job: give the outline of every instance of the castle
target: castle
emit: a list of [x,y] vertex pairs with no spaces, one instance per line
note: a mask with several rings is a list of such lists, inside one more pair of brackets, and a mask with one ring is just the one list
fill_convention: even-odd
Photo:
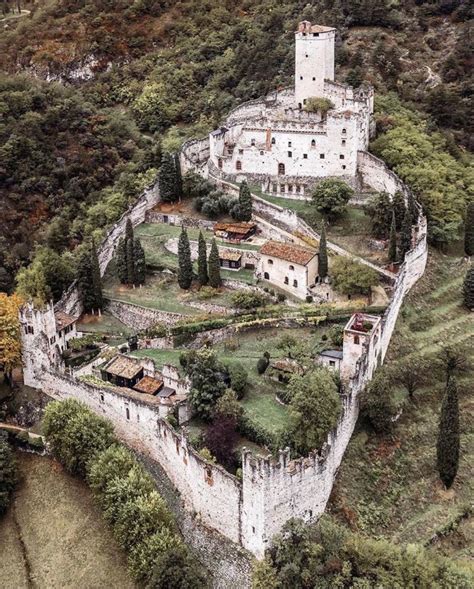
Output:
[[[125,395],[118,390],[78,380],[66,372],[53,339],[61,331],[53,310],[49,308],[44,312],[27,307],[20,313],[25,383],[57,399],[74,398],[82,401],[99,414],[111,420],[119,436],[133,448],[158,462],[180,494],[187,508],[205,525],[261,557],[275,535],[292,516],[313,522],[324,512],[337,472],[358,417],[358,397],[379,364],[383,362],[404,297],[424,272],[427,257],[426,222],[420,207],[418,221],[413,230],[412,246],[394,281],[390,303],[383,316],[352,317],[345,329],[341,373],[347,384],[342,400],[342,412],[337,425],[321,448],[300,459],[292,460],[288,450],[282,450],[277,458],[254,456],[249,450],[243,453],[241,481],[219,466],[208,462],[193,449],[183,433],[177,433],[152,405],[145,403],[139,393]],[[363,184],[392,195],[399,191],[408,199],[410,190],[384,163],[366,151],[370,133],[373,93],[369,87],[356,91],[334,81],[334,29],[301,22],[296,35],[296,65],[295,88],[241,105],[232,111],[221,128],[205,138],[184,143],[180,156],[183,172],[193,170],[235,191],[235,182],[245,178],[276,194],[301,197],[322,177],[339,176],[354,185]],[[292,211],[254,197],[254,218],[260,223],[266,210],[265,222],[270,231],[286,236],[289,242],[303,232],[315,242],[319,236]],[[143,222],[160,197],[156,188],[145,193],[108,233],[99,250],[100,269],[104,273],[129,218],[134,226]],[[76,317],[81,311],[80,295],[73,285],[54,309]],[[326,112],[305,110],[313,98],[328,98],[333,106]],[[303,280],[292,274],[288,287],[297,288]],[[283,258],[285,272],[289,271],[288,260]],[[204,334],[212,340],[215,332],[209,331]],[[287,274],[280,274],[284,285]]]
[[262,100],[252,101],[234,109],[220,128],[209,135],[209,164],[238,183],[244,179],[260,185],[265,192],[297,197],[305,195],[317,180],[329,176],[342,178],[351,183],[356,175],[359,151],[365,151],[368,146],[373,108],[373,88],[366,86],[356,89],[334,81],[334,55],[335,29],[302,21],[295,34],[295,88],[278,91]]

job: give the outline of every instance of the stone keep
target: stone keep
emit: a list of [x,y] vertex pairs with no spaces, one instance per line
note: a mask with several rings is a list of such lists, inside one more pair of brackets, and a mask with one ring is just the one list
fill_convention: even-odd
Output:
[[318,25],[313,25],[308,21],[301,22],[295,35],[295,100],[301,109],[307,98],[314,97],[323,97],[325,88],[325,80],[334,81],[334,56],[335,28]]

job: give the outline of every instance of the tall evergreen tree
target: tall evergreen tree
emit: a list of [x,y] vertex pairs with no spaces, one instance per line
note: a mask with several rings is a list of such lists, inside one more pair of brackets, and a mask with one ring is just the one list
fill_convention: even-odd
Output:
[[128,276],[127,270],[126,255],[126,242],[124,238],[120,238],[116,251],[115,256],[116,272],[119,279],[122,284],[127,284]]
[[244,180],[240,185],[238,202],[239,218],[240,221],[250,221],[252,216],[252,199],[250,190],[246,181]]
[[400,232],[402,225],[405,214],[406,207],[405,203],[405,199],[403,193],[398,190],[393,197],[392,202],[392,207],[394,211],[395,215],[396,223],[396,230]]
[[176,191],[178,200],[180,200],[183,196],[183,182],[180,162],[179,158],[179,154],[174,154],[174,161],[176,173]]
[[135,285],[136,281],[135,270],[135,251],[133,233],[132,231],[132,237],[127,236],[126,241],[126,256],[127,278],[127,284],[131,285]]
[[474,201],[471,201],[467,206],[465,226],[465,232],[464,247],[466,255],[470,257],[474,255]]
[[469,310],[474,310],[474,264],[468,270],[465,277],[463,287],[463,295],[464,303]]
[[200,285],[203,286],[207,285],[209,281],[208,271],[207,264],[207,249],[206,242],[203,236],[201,230],[199,234],[198,245],[198,277]]
[[392,215],[392,221],[390,231],[389,245],[389,249],[388,254],[390,262],[397,262],[397,242],[396,225],[396,221],[395,210],[393,210]]
[[191,286],[193,277],[193,270],[192,266],[190,245],[186,230],[183,226],[178,243],[178,262],[179,266],[178,273],[178,283],[180,288],[188,290]]
[[102,310],[104,302],[103,298],[102,287],[102,281],[98,256],[96,247],[94,239],[92,240],[91,251],[91,269],[92,287],[94,302],[94,309],[99,311]]
[[134,243],[134,250],[135,272],[135,285],[141,285],[145,283],[146,273],[146,266],[145,253],[140,241],[138,238],[135,238]]
[[418,210],[415,201],[414,197],[411,191],[409,191],[407,199],[407,210],[409,211],[411,222],[412,225],[417,223],[418,221]]
[[214,288],[218,288],[222,285],[222,281],[220,273],[220,268],[218,248],[215,240],[213,238],[210,252],[208,264],[209,280],[209,285]]
[[179,191],[177,173],[175,158],[170,153],[164,152],[161,159],[161,164],[159,178],[160,196],[163,202],[176,202],[179,198]]
[[412,217],[409,208],[407,207],[402,225],[400,237],[400,243],[399,247],[400,259],[403,263],[406,253],[411,249],[412,231]]
[[325,225],[323,221],[322,225],[319,248],[319,260],[318,273],[321,278],[325,278],[328,273],[328,262],[327,247]]
[[437,466],[440,478],[446,487],[450,488],[456,476],[458,468],[460,447],[459,416],[459,411],[457,389],[455,377],[451,376],[448,381],[442,404],[437,444]]
[[90,244],[85,246],[80,255],[77,266],[77,276],[78,286],[83,306],[85,312],[88,313],[94,310],[96,302],[92,276],[92,263],[91,248]]

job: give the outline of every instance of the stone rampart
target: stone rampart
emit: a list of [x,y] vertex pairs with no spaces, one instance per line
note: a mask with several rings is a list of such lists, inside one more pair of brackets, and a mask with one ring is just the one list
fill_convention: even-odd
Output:
[[145,222],[150,223],[168,224],[174,226],[183,226],[187,228],[198,228],[212,231],[216,222],[211,220],[201,219],[174,214],[167,214],[153,210],[149,210],[146,214]]
[[189,171],[194,171],[206,177],[207,177],[207,164],[210,154],[209,136],[203,138],[190,140],[184,143],[180,152],[180,158],[181,170],[183,175]]
[[153,309],[122,301],[115,299],[106,299],[105,310],[118,319],[124,324],[137,330],[143,330],[159,323],[167,325],[173,325],[186,317],[185,315]]

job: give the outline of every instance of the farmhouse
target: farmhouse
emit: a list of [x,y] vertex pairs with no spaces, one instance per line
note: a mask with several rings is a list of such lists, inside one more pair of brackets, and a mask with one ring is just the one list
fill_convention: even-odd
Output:
[[272,241],[267,241],[260,250],[260,257],[257,276],[271,283],[277,287],[287,291],[302,300],[309,294],[308,289],[316,283],[318,272],[318,255],[316,251],[297,245]]
[[214,225],[214,232],[215,236],[221,238],[221,239],[230,243],[240,243],[240,242],[248,239],[256,233],[257,226],[256,223],[250,222],[229,223],[219,222]]
[[343,354],[342,350],[326,350],[319,353],[318,358],[318,362],[332,370],[340,371],[341,363],[343,358]]

